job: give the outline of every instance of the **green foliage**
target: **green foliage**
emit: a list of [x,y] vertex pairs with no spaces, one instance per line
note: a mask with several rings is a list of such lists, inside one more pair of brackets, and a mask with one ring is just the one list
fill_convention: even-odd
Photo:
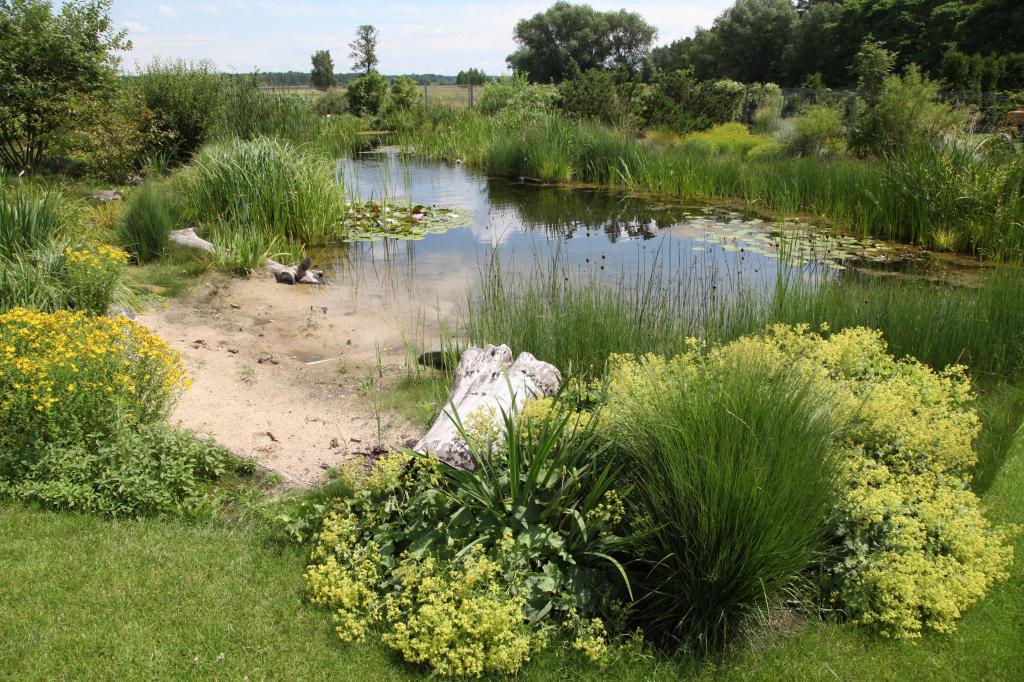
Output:
[[77,442],[66,441],[43,444],[32,465],[15,480],[0,479],[0,494],[57,509],[91,512],[120,517],[172,515],[193,516],[208,511],[212,503],[205,489],[206,483],[241,465],[231,453],[211,441],[199,440],[194,434],[157,423],[143,425],[135,429],[119,428],[111,437],[100,439],[90,438]]
[[836,499],[836,470],[832,441],[838,426],[829,393],[815,378],[757,354],[741,343],[707,355],[694,352],[673,359],[616,357],[609,372],[608,400],[601,417],[636,489],[629,498],[630,514],[641,535],[629,568],[637,598],[631,618],[650,640],[673,648],[687,643],[701,652],[722,647],[749,616],[768,603],[780,601],[783,589],[792,587],[817,558],[826,537],[828,514]]
[[665,126],[682,133],[705,129],[713,125],[738,120],[740,116],[744,99],[744,89],[742,85],[733,81],[715,81],[697,82],[689,71],[676,71],[661,75],[644,96],[643,117],[646,125]]
[[402,76],[394,80],[391,84],[388,106],[398,110],[408,110],[420,102],[421,96],[421,92],[417,83],[412,79],[406,76]]
[[576,5],[560,0],[545,11],[518,22],[512,34],[519,48],[506,58],[515,73],[522,75],[537,83],[556,83],[571,75],[573,70],[610,69],[633,75],[638,70],[656,35],[656,28],[648,23],[638,14],[624,10],[603,12],[597,11],[587,5]]
[[88,439],[103,439],[120,429],[131,429],[161,420],[187,382],[179,355],[142,326],[121,318],[100,317],[80,312],[41,313],[18,308],[0,315],[0,386],[4,387],[0,413],[0,477],[15,483],[32,470],[48,445],[78,443]]
[[813,104],[803,108],[800,114],[793,123],[792,133],[786,141],[797,155],[818,155],[824,153],[838,154],[845,150],[846,142],[845,135],[844,112],[838,108],[827,104]]
[[84,97],[75,105],[81,119],[74,130],[69,132],[59,144],[59,148],[75,165],[75,170],[88,176],[120,184],[139,170],[145,158],[159,149],[164,139],[157,125],[155,115],[146,106],[140,94],[133,86],[125,84],[105,98]]
[[111,0],[75,0],[62,4],[58,13],[49,0],[3,0],[0,4],[0,148],[0,164],[13,171],[36,170],[65,131],[84,123],[88,114],[78,107],[82,100],[104,99],[114,90],[119,59],[112,53],[130,47],[125,30],[116,30],[110,16]]
[[550,111],[553,107],[557,97],[557,90],[551,86],[533,85],[524,77],[520,76],[498,78],[486,85],[483,92],[475,106],[477,111],[483,115],[490,116],[503,112],[538,114]]
[[799,17],[791,0],[737,0],[733,6],[726,9],[716,18],[710,31],[696,34],[695,48],[706,52],[701,58],[702,62],[714,64],[714,74],[701,75],[705,78],[727,78],[749,83],[773,81],[786,70],[786,49],[791,40]]
[[939,84],[922,76],[916,67],[911,66],[903,76],[887,76],[882,82],[876,97],[872,99],[858,117],[851,132],[851,144],[858,152],[880,154],[905,149],[916,142],[934,142],[939,135],[960,132],[969,120],[967,112],[935,99]]
[[58,190],[47,189],[37,190],[31,185],[18,181],[9,183],[0,176],[0,259],[9,259],[21,253],[41,248],[58,238],[67,236],[67,228],[74,215],[73,209]]
[[624,108],[620,102],[614,76],[609,72],[598,69],[592,69],[563,81],[558,87],[558,108],[571,117],[582,119],[594,119],[609,123],[619,122],[625,113]]
[[322,244],[337,234],[341,226],[344,208],[341,192],[334,183],[332,165],[326,158],[287,142],[271,138],[257,138],[250,141],[235,140],[206,146],[196,156],[192,165],[177,178],[179,195],[183,198],[186,219],[211,227],[245,225],[269,238],[274,236],[302,244]]
[[357,27],[355,40],[349,44],[350,52],[349,56],[353,60],[352,65],[353,71],[362,72],[368,75],[374,72],[379,61],[377,57],[376,50],[379,32],[374,26],[366,24]]
[[189,63],[183,60],[162,60],[156,58],[140,71],[135,80],[147,106],[155,115],[164,140],[162,147],[174,162],[186,162],[200,146],[209,139],[223,111],[224,103],[223,93],[227,85],[226,78],[219,73],[211,62]]
[[746,86],[746,98],[754,107],[752,127],[755,132],[761,135],[772,135],[778,130],[778,121],[781,115],[784,102],[783,94],[781,89],[776,83],[753,83]]
[[896,61],[897,54],[885,48],[883,43],[868,38],[864,40],[850,67],[851,73],[856,76],[857,88],[874,97],[881,93],[886,80],[892,74]]
[[313,601],[331,607],[343,641],[362,641],[373,631],[411,662],[425,663],[441,674],[476,675],[482,672],[515,672],[533,652],[544,647],[547,637],[537,624],[555,619],[574,626],[578,619],[608,604],[611,578],[621,583],[625,570],[609,555],[623,544],[614,531],[623,522],[621,500],[610,488],[615,472],[603,463],[592,420],[547,401],[520,415],[505,414],[500,428],[491,427],[490,415],[466,415],[466,423],[458,422],[474,471],[456,470],[426,456],[394,453],[383,459],[350,499],[340,502],[326,518],[306,576]]
[[330,88],[316,99],[314,106],[316,113],[322,116],[330,115],[334,116],[348,113],[348,100],[344,90],[340,88]]
[[128,198],[118,224],[118,240],[139,263],[146,263],[160,258],[168,245],[170,231],[178,227],[181,213],[180,201],[169,185],[150,181],[132,192]]
[[751,134],[750,130],[744,125],[739,123],[724,123],[705,131],[689,135],[682,143],[682,148],[689,153],[695,150],[694,144],[706,143],[708,149],[714,154],[729,154],[743,157],[753,150],[759,147],[772,144],[771,139],[763,136]]
[[267,259],[272,258],[279,239],[277,235],[268,234],[251,225],[219,223],[212,231],[211,238],[215,248],[214,255],[217,267],[246,278],[256,271],[262,270]]
[[314,87],[323,89],[327,89],[337,85],[337,80],[334,73],[334,65],[329,50],[319,50],[313,54],[311,59],[313,68],[311,75],[311,82]]
[[358,116],[377,116],[385,106],[388,95],[388,85],[386,79],[374,70],[352,81],[347,87],[346,92],[349,112]]

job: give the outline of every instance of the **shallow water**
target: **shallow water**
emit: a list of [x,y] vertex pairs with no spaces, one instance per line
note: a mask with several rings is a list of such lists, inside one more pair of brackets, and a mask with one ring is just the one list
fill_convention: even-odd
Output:
[[[836,241],[819,235],[809,226],[797,223],[781,228],[759,218],[720,208],[687,206],[593,188],[569,188],[493,179],[460,165],[435,164],[400,158],[394,154],[366,154],[355,160],[339,160],[338,173],[347,197],[433,205],[456,210],[465,224],[415,241],[388,239],[350,245],[344,249],[320,255],[329,278],[332,307],[346,315],[376,313],[401,329],[404,336],[436,337],[438,317],[454,318],[464,297],[493,259],[500,261],[504,271],[526,271],[555,257],[566,274],[591,276],[622,285],[650,276],[697,293],[713,287],[725,293],[737,286],[771,288],[783,260],[820,277],[829,277],[842,270],[857,249],[871,259],[886,259],[884,244]],[[391,349],[398,342],[393,338],[384,345]]]

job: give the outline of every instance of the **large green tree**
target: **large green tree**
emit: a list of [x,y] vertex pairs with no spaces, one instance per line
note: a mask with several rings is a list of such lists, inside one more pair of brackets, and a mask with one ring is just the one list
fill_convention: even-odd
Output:
[[786,75],[788,54],[798,21],[797,11],[790,0],[738,0],[734,6],[725,10],[715,21],[710,31],[697,34],[694,41],[698,51],[705,51],[717,73],[713,74],[701,73],[703,64],[696,64],[698,75],[705,77],[722,76],[745,82],[781,81]]
[[334,72],[334,65],[329,50],[319,50],[313,54],[311,59],[312,63],[311,81],[313,86],[317,88],[326,89],[338,84]]
[[545,11],[518,22],[514,30],[514,38],[519,48],[506,59],[515,72],[524,74],[533,82],[559,82],[575,73],[597,68],[621,70],[631,74],[639,70],[657,34],[656,28],[645,21],[639,14],[625,11],[600,12],[587,5],[578,5],[560,1]]
[[115,51],[131,49],[124,30],[114,30],[110,15],[111,0],[68,0],[57,13],[49,0],[0,0],[0,163],[14,171],[30,170],[37,167],[59,136],[78,125],[85,113],[75,104],[85,99],[100,97],[115,90],[119,61]]

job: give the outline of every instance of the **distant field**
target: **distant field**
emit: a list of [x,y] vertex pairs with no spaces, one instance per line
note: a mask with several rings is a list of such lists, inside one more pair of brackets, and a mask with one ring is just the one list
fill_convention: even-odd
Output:
[[[439,104],[455,108],[463,108],[469,106],[470,102],[469,86],[449,85],[430,85],[428,86],[419,86],[421,94],[425,93],[428,103]],[[269,86],[260,89],[261,91],[270,94],[287,94],[309,96],[315,96],[323,92],[315,88],[304,86]],[[473,97],[478,98],[482,94],[483,86],[474,86]]]

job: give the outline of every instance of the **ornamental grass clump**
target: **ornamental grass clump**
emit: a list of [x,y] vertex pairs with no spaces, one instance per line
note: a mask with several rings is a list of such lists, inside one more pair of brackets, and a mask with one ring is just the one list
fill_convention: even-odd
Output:
[[32,467],[41,448],[53,443],[73,443],[110,434],[123,427],[130,428],[162,420],[188,381],[179,354],[145,328],[124,318],[97,317],[80,311],[38,312],[19,308],[0,315],[0,478],[17,479]]
[[629,499],[639,538],[630,567],[637,599],[633,606],[633,621],[653,641],[671,650],[684,644],[702,653],[721,647],[740,629],[745,619],[767,603],[780,602],[784,590],[794,586],[827,544],[829,511],[835,503],[837,470],[833,442],[839,424],[829,388],[818,372],[794,372],[775,355],[750,352],[741,346],[703,353],[695,343],[691,351],[675,358],[615,356],[611,362],[608,403],[601,417],[636,488]]

